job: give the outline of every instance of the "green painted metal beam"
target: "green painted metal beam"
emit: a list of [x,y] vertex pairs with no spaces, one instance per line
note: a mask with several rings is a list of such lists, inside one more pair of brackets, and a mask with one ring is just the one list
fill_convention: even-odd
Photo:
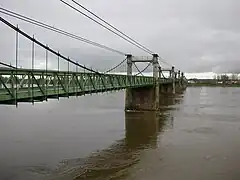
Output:
[[[0,104],[15,104],[18,102],[26,102],[43,101],[49,98],[54,98],[74,96],[79,96],[87,94],[103,92],[119,90],[129,88],[135,88],[151,86],[155,86],[155,80],[153,77],[137,76],[131,76],[112,74],[96,74],[92,73],[60,71],[48,70],[46,73],[46,70],[16,69],[2,68],[0,70]],[[161,84],[173,83],[171,79],[159,79],[160,83]]]
[[17,102],[24,101],[29,102],[37,100],[46,100],[49,98],[55,98],[69,96],[78,96],[86,94],[102,92],[118,90],[128,88],[134,88],[146,86],[150,86],[154,85],[154,79],[151,77],[143,77],[133,76],[130,78],[124,75],[108,74],[99,74],[79,72],[58,71],[50,70],[46,71],[42,70],[18,69],[0,68],[0,104],[13,104]]

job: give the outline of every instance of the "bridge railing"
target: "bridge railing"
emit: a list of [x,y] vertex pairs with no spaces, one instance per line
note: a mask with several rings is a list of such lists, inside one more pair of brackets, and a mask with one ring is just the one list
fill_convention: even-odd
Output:
[[118,90],[128,88],[141,87],[149,85],[153,85],[155,83],[153,77],[137,76],[131,76],[112,74],[101,74],[81,72],[63,71],[47,70],[49,71],[41,70],[24,69],[20,69],[0,68],[0,103],[4,102],[9,103],[15,103],[19,101],[27,102],[37,100],[47,100],[47,98],[55,98],[73,96],[75,95],[78,96],[86,94],[93,93],[109,91]]

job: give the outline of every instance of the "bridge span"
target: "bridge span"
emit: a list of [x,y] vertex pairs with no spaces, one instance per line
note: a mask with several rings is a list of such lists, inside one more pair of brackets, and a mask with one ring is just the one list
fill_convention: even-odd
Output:
[[[174,94],[185,89],[187,82],[184,74],[179,71],[176,71],[174,65],[169,69],[163,69],[160,65],[160,60],[158,54],[151,53],[151,51],[147,51],[152,57],[139,58],[130,54],[125,54],[115,50],[117,52],[125,55],[125,60],[123,61],[113,68],[103,73],[86,67],[71,59],[63,55],[36,39],[34,36],[32,37],[23,31],[17,26],[15,26],[8,21],[0,17],[0,21],[16,33],[16,57],[15,66],[10,65],[0,62],[5,67],[0,67],[0,104],[9,105],[18,105],[19,102],[29,102],[33,103],[37,101],[46,101],[51,98],[58,99],[61,97],[80,96],[88,94],[105,92],[126,89],[125,110],[157,110],[159,107],[159,93],[169,93]],[[21,35],[32,43],[31,53],[32,69],[19,68],[18,63],[19,37]],[[35,45],[45,50],[46,50],[45,65],[46,65],[45,69],[34,69],[35,51]],[[58,61],[58,66],[57,70],[51,70],[48,66],[49,54],[56,57]],[[126,75],[121,75],[111,72],[125,62],[127,63]],[[68,65],[68,71],[59,70],[59,60],[67,61]],[[142,63],[144,62],[149,64],[141,72],[135,63]],[[152,66],[152,76],[144,76],[143,73],[147,68]],[[138,74],[133,74],[133,65],[138,70]],[[75,71],[70,70],[69,66],[70,64],[76,67]],[[165,77],[163,72],[168,72],[169,76]],[[102,46],[109,50],[114,51],[113,49]],[[58,32],[63,33],[59,29]],[[81,68],[80,72],[77,68]]]

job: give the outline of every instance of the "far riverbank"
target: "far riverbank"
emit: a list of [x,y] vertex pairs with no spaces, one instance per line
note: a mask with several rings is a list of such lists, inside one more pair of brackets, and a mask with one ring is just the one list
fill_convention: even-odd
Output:
[[200,86],[205,87],[240,87],[240,84],[220,84],[206,83],[189,83],[188,86],[191,87],[202,87]]

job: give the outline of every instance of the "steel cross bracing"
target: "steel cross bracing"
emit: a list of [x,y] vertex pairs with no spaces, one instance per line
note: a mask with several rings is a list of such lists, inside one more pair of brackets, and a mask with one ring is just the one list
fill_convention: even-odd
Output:
[[62,72],[48,70],[46,74],[46,70],[32,70],[24,69],[12,70],[8,68],[0,69],[0,103],[14,103],[18,101],[25,101],[46,100],[49,98],[53,98],[73,96],[78,96],[93,93],[110,91],[123,89],[129,87],[138,87],[151,85],[155,84],[152,77],[142,77],[132,76],[130,77],[122,75],[106,75],[91,73],[60,71]]
[[[151,86],[155,86],[155,81],[153,77],[139,76],[131,76],[111,74],[100,74],[79,72],[75,72],[48,70],[47,72],[44,70],[18,69],[0,68],[0,104],[15,104],[18,102],[27,102],[42,101],[46,100],[50,98],[54,98],[74,96],[79,96],[87,94],[103,92],[119,90],[129,88],[134,88]],[[173,81],[170,79],[159,79],[160,83],[170,83]]]
[[[133,75],[131,74],[126,75],[110,74],[111,71],[117,68],[125,62],[129,56],[118,64],[104,73],[101,73],[97,71],[80,64],[65,56],[39,41],[36,38],[32,37],[9,22],[1,17],[0,16],[0,21],[16,32],[16,53],[15,66],[9,65],[3,62],[0,62],[1,65],[6,66],[3,68],[0,67],[0,104],[13,104],[17,105],[18,102],[28,102],[43,101],[52,98],[75,96],[79,96],[87,94],[111,91],[119,90],[128,88],[151,87],[166,83],[175,84],[176,81],[182,80],[181,78],[177,79],[177,74],[168,78],[158,78],[157,73],[160,67],[157,60],[158,55],[153,53],[153,57],[142,58],[136,57],[133,58],[131,63],[144,62],[149,62],[147,66],[141,71],[136,67],[141,75],[152,63],[153,67],[153,77]],[[27,69],[19,68],[18,64],[19,48],[19,34],[32,42],[31,56],[32,55],[31,69]],[[46,69],[38,70],[34,69],[35,59],[35,45],[46,50]],[[58,58],[58,70],[48,70],[48,52]],[[59,61],[60,59],[68,62],[68,71],[61,71],[59,68]],[[76,67],[76,72],[69,71],[69,67],[70,63]],[[78,67],[84,70],[84,72],[77,72]],[[170,72],[174,73],[174,67]],[[85,72],[86,69],[89,72]]]

